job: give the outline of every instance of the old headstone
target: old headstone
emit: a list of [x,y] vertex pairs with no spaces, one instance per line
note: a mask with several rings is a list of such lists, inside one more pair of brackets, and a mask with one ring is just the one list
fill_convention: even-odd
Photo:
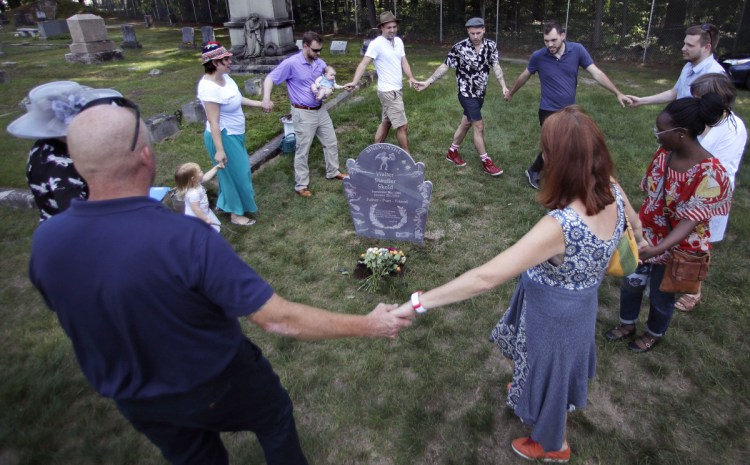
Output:
[[296,40],[295,44],[298,50],[302,50],[303,46],[303,41],[301,39],[297,39],[299,40]]
[[215,36],[213,27],[209,26],[204,26],[199,30],[201,30],[202,40],[202,46],[209,42],[214,41],[215,41]]
[[121,26],[121,31],[123,35],[123,41],[121,44],[121,48],[132,48],[134,49],[143,47],[137,40],[134,27],[134,26],[129,24],[125,24]]
[[182,116],[184,121],[190,123],[206,123],[207,117],[203,106],[198,99],[194,100],[181,106]]
[[66,61],[73,63],[94,64],[115,59],[123,59],[122,50],[116,49],[113,41],[109,40],[104,21],[101,17],[91,14],[78,14],[66,19],[73,43],[69,47],[71,52],[65,55]]
[[160,142],[167,138],[176,134],[179,130],[177,119],[176,115],[159,114],[147,119],[145,122],[149,130],[152,142]]
[[145,14],[144,17],[144,25],[146,28],[150,28],[153,24],[153,19],[152,15]]
[[240,60],[261,57],[282,56],[295,51],[293,35],[293,27],[295,22],[292,16],[292,0],[227,0],[230,19],[223,24],[228,30],[233,52],[236,58]]
[[346,53],[347,45],[347,41],[332,41],[330,47],[330,53],[333,54],[344,54]]
[[3,84],[10,83],[10,77],[8,73],[4,70],[0,70],[0,84]]
[[49,20],[47,21],[38,22],[38,26],[40,33],[41,38],[46,39],[53,38],[61,36],[70,34],[70,33],[66,20]]
[[179,47],[183,49],[188,48],[195,48],[194,38],[195,32],[192,27],[183,27],[181,30],[182,37],[182,41]]
[[344,187],[356,233],[361,236],[374,238],[407,241],[419,243],[423,242],[433,183],[424,180],[425,166],[423,162],[415,162],[411,156],[398,146],[380,143],[366,147],[355,160],[350,158],[347,162],[348,177],[343,181]]
[[245,81],[245,94],[252,96],[258,96],[262,95],[262,79],[258,78],[250,78]]

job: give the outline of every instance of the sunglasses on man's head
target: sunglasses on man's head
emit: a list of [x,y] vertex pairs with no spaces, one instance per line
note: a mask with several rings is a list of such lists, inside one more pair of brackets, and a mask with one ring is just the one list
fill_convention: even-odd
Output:
[[83,106],[79,113],[95,106],[104,105],[114,105],[120,107],[131,109],[135,111],[135,130],[130,150],[134,152],[138,140],[140,124],[140,111],[138,106],[131,101],[123,97],[102,97],[104,98],[94,99]]

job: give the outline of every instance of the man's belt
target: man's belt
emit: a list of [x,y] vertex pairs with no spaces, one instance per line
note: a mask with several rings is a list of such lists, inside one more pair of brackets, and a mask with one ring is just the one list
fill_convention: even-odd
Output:
[[318,110],[322,107],[320,106],[315,107],[303,106],[305,105],[292,104],[293,107],[298,109],[307,110]]

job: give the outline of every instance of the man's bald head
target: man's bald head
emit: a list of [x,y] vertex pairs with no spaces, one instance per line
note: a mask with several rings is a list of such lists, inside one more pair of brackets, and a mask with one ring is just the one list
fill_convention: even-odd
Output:
[[[153,181],[153,160],[147,128],[141,119],[136,122],[135,113],[132,109],[107,104],[94,106],[79,113],[69,124],[67,138],[68,148],[77,170],[87,182],[92,190],[92,198],[95,190],[103,188],[107,190],[127,190],[143,182],[144,173]],[[140,124],[138,140],[135,150],[130,151],[136,124]]]

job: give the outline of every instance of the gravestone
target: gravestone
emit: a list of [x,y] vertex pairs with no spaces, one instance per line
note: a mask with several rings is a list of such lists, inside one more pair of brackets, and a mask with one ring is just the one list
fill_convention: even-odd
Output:
[[213,27],[209,26],[204,26],[199,30],[201,30],[202,40],[202,46],[203,46],[207,43],[213,41],[215,41],[215,35]]
[[245,94],[252,96],[262,96],[262,88],[263,80],[260,78],[250,78],[245,81]]
[[190,123],[205,123],[207,119],[206,113],[204,108],[198,99],[194,100],[181,106],[182,116],[184,121]]
[[153,19],[152,15],[145,14],[144,17],[144,26],[147,28],[151,28],[153,24]]
[[70,52],[64,56],[67,61],[73,63],[94,64],[115,59],[123,59],[122,50],[116,49],[113,41],[109,40],[108,35],[104,21],[101,17],[91,14],[77,14],[67,19],[67,23],[73,43],[69,46]]
[[330,47],[330,53],[333,54],[345,54],[347,49],[347,41],[332,41]]
[[70,34],[70,33],[66,20],[49,20],[47,21],[43,21],[38,23],[38,27],[40,32],[40,37],[43,39],[53,38],[61,36]]
[[0,84],[3,84],[10,83],[10,77],[6,72],[5,70],[0,70]]
[[158,114],[147,119],[145,123],[149,131],[151,137],[151,141],[157,143],[163,141],[163,140],[180,132],[176,115]]
[[230,19],[223,24],[228,30],[233,52],[237,60],[247,60],[262,57],[282,56],[295,51],[293,35],[293,27],[295,22],[292,18],[292,0],[227,0]]
[[295,44],[298,50],[302,50],[303,48],[303,42],[300,38],[298,41],[297,39]]
[[184,27],[181,29],[182,37],[182,41],[179,47],[183,49],[190,48],[195,48],[194,37],[195,33],[193,27]]
[[350,158],[347,162],[349,177],[342,181],[357,235],[373,238],[407,241],[418,243],[423,243],[433,183],[424,180],[425,166],[423,162],[415,162],[411,156],[398,146],[380,143],[366,147],[355,160]]
[[137,40],[135,32],[134,26],[129,24],[121,25],[121,31],[123,35],[123,41],[121,44],[121,48],[129,48],[133,49],[142,48],[142,46]]

